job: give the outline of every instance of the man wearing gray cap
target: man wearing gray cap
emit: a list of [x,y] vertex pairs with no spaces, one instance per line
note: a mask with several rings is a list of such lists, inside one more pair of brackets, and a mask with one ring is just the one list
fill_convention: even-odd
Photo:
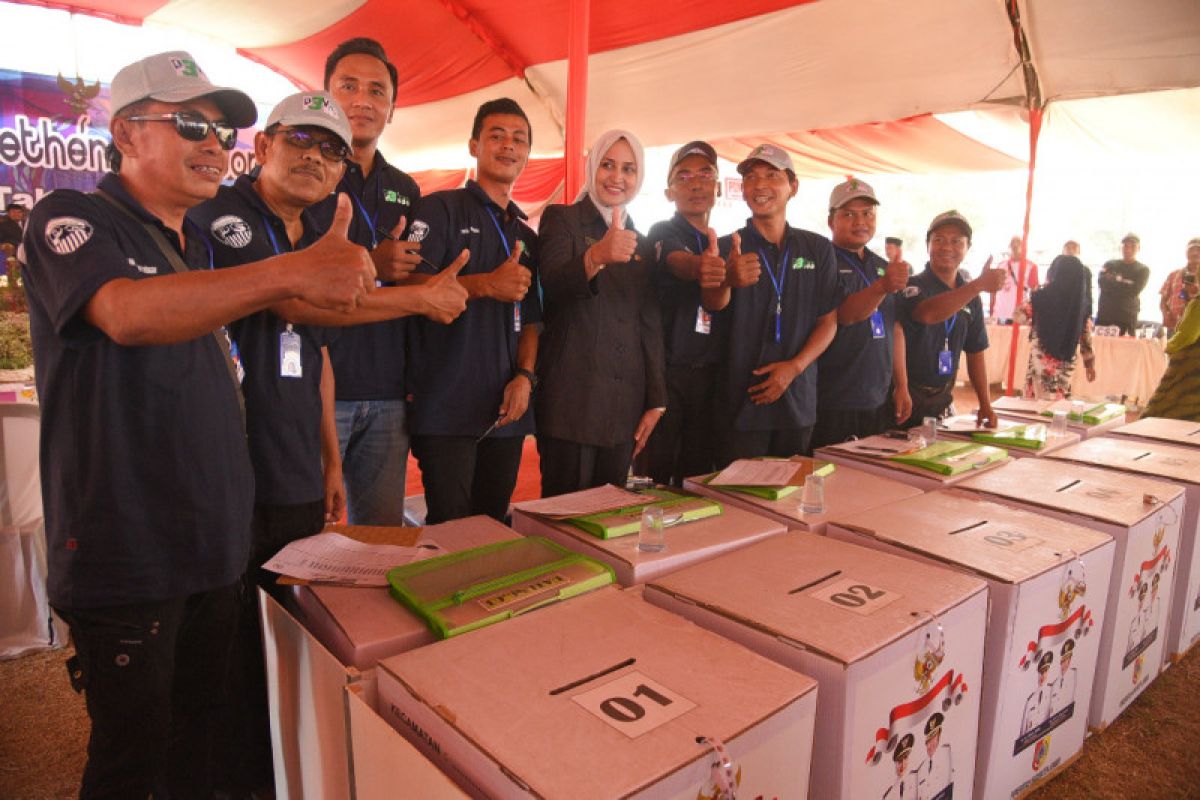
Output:
[[185,221],[186,210],[216,194],[239,128],[253,125],[257,112],[244,92],[213,86],[187,52],[151,56],[121,70],[111,83],[111,172],[93,194],[56,190],[35,207],[25,238],[27,287],[42,417],[41,465],[52,604],[70,626],[77,655],[67,662],[73,687],[84,692],[92,726],[80,796],[208,797],[212,787],[212,710],[222,692],[235,609],[237,579],[246,565],[254,478],[247,449],[239,373],[224,325],[287,299],[300,298],[321,307],[352,310],[373,286],[374,270],[366,252],[334,230],[300,255],[287,254],[235,270],[212,270],[212,254],[196,226]]
[[1122,239],[1122,259],[1109,260],[1103,266],[1097,279],[1100,292],[1097,305],[1096,326],[1119,326],[1121,335],[1132,335],[1136,329],[1140,307],[1140,295],[1148,283],[1151,271],[1148,266],[1138,261],[1136,257],[1140,248],[1140,239],[1136,234],[1128,233]]
[[[275,589],[275,576],[260,567],[288,543],[318,533],[326,521],[337,522],[344,511],[344,493],[333,410],[333,375],[326,346],[337,334],[329,328],[417,313],[442,314],[441,322],[453,319],[464,307],[466,293],[450,273],[421,286],[380,288],[368,295],[354,312],[327,311],[298,300],[288,300],[234,322],[228,327],[244,373],[248,444],[255,475],[251,552],[243,582],[237,635],[231,663],[229,757],[220,760],[228,772],[219,786],[240,794],[272,785],[269,722],[256,588]],[[302,92],[283,99],[270,114],[263,131],[255,135],[256,176],[245,175],[187,214],[210,244],[216,269],[232,267],[303,249],[318,241],[323,230],[310,207],[326,199],[340,180],[352,144],[350,126],[342,110],[326,92]]]

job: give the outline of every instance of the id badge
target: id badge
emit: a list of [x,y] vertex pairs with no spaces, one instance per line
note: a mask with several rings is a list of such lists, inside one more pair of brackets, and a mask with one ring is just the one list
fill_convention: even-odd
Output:
[[293,378],[298,379],[302,377],[301,349],[301,337],[292,330],[288,329],[280,333],[280,377],[285,378]]
[[698,306],[694,330],[699,334],[707,335],[711,333],[712,319],[711,313],[705,310],[702,306]]
[[938,372],[939,376],[948,376],[952,374],[953,360],[953,353],[948,349],[944,349],[938,353]]
[[881,311],[877,309],[871,315],[869,319],[872,336],[873,339],[886,339],[883,315]]
[[520,333],[522,329],[521,309],[519,303],[514,303],[513,310],[513,328],[514,332]]

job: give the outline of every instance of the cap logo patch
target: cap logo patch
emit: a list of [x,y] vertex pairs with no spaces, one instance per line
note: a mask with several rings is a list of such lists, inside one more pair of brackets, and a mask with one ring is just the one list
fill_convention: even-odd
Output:
[[173,58],[170,61],[172,67],[177,75],[184,77],[195,78],[201,77],[202,73],[195,61],[191,59]]
[[228,247],[238,249],[243,248],[251,242],[253,234],[249,225],[241,218],[235,215],[225,215],[214,220],[210,227],[212,233],[220,242]]
[[93,225],[83,219],[72,217],[57,217],[48,223],[45,230],[45,240],[50,249],[58,255],[67,255],[76,251],[90,239],[94,231]]
[[305,95],[302,99],[302,106],[305,110],[320,111],[334,119],[339,119],[339,114],[337,109],[326,97],[319,95]]
[[421,242],[426,238],[430,231],[429,225],[424,220],[414,220],[409,228],[408,241]]

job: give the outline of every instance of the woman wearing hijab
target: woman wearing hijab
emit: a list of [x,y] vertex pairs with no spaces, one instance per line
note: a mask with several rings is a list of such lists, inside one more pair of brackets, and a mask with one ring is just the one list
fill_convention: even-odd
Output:
[[651,283],[653,255],[646,240],[636,231],[624,208],[638,194],[643,178],[643,148],[628,131],[612,130],[599,137],[588,156],[585,189],[571,206],[555,205],[545,209],[539,232],[544,328],[540,338],[538,367],[539,387],[535,403],[543,496],[551,496],[610,483],[623,485],[632,459],[641,449],[666,408],[663,343],[657,299]]
[[1047,399],[1060,399],[1070,396],[1077,347],[1082,355],[1088,381],[1094,381],[1096,376],[1091,338],[1091,312],[1090,273],[1075,256],[1058,256],[1050,266],[1050,281],[1031,295],[1033,322],[1030,333],[1031,345],[1030,358],[1026,375],[1025,396]]

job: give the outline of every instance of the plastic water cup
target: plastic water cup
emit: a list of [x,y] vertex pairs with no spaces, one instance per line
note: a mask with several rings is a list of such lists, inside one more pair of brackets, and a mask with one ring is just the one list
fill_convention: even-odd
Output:
[[1067,433],[1067,412],[1064,410],[1054,410],[1049,434],[1053,437],[1064,437]]
[[663,511],[660,506],[649,506],[643,510],[638,541],[638,549],[643,552],[657,553],[666,550]]
[[936,442],[937,436],[938,418],[930,416],[923,419],[922,432],[925,438],[927,445]]
[[910,449],[924,449],[927,445],[927,441],[922,427],[915,427],[907,430],[907,442]]
[[1071,415],[1078,420],[1081,420],[1086,408],[1086,404],[1080,400],[1076,400],[1071,402]]
[[823,514],[825,509],[824,500],[824,476],[810,474],[806,476],[804,485],[802,490],[801,511],[807,514]]

